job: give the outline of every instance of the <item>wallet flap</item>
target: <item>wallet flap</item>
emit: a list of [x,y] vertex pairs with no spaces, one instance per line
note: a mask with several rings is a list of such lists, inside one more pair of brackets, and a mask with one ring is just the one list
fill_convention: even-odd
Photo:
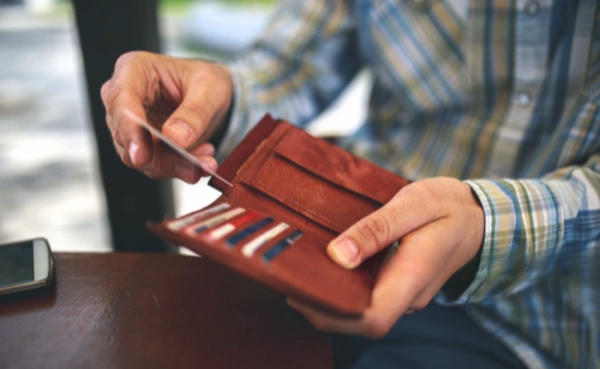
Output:
[[386,203],[397,193],[399,189],[407,184],[407,180],[368,161],[360,158],[342,149],[323,140],[316,139],[304,131],[297,129],[289,132],[274,148],[275,152],[314,174],[324,178],[337,185],[357,193],[382,205]]
[[333,231],[334,234],[339,234],[363,217],[379,208],[380,204],[368,198],[330,182],[319,175],[313,173],[305,168],[274,154],[266,160],[259,170],[250,180],[242,179],[244,183],[292,209],[294,213],[300,214],[309,219]]
[[[219,167],[217,173],[231,183],[235,177],[238,170],[253,153],[262,140],[269,136],[278,126],[278,122],[272,118],[268,113],[261,120],[244,138],[240,144],[236,147]],[[211,178],[209,185],[223,192],[228,186],[220,181]]]

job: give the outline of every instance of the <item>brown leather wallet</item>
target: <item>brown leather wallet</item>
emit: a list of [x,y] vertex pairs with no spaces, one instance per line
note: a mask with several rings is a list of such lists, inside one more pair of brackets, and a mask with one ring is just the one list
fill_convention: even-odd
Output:
[[223,192],[215,202],[203,209],[175,219],[149,225],[151,230],[170,242],[184,246],[280,292],[336,313],[346,315],[359,315],[368,305],[373,284],[383,256],[371,258],[357,269],[347,270],[333,263],[326,253],[326,246],[332,239],[356,222],[389,201],[409,181],[314,136],[284,121],[276,120],[267,115],[243,140],[220,167],[217,173],[232,183],[233,188],[213,178],[209,184]]

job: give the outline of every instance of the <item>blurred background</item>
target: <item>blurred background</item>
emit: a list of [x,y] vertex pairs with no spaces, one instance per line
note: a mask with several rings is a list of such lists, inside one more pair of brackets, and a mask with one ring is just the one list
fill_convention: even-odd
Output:
[[[48,238],[54,251],[84,251],[101,252],[113,250],[110,227],[107,218],[107,204],[102,184],[86,86],[84,65],[73,4],[66,0],[0,0],[0,243],[40,236]],[[158,27],[162,52],[170,55],[225,60],[233,58],[249,47],[266,24],[277,0],[225,0],[219,1],[163,0],[158,3]],[[364,120],[370,82],[369,72],[362,72],[332,107],[313,122],[310,129],[313,134],[348,133]],[[170,183],[175,216],[188,213],[212,202],[220,193],[207,186],[205,178],[193,187],[177,180]]]

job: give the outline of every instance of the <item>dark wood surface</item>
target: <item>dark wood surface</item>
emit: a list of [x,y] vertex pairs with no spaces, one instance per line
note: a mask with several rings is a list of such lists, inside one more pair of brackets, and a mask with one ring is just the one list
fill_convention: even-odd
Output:
[[110,253],[106,254],[60,254],[55,255],[56,267],[56,282],[51,288],[0,297],[0,368],[273,368],[331,368],[331,354],[327,335],[317,332],[299,315],[287,307],[284,298],[205,259],[178,255]]

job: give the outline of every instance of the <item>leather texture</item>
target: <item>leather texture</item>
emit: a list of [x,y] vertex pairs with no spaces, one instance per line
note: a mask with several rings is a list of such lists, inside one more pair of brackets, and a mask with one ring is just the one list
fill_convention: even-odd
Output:
[[[242,252],[243,246],[273,227],[268,227],[233,247],[226,242],[226,237],[216,240],[208,236],[210,230],[195,234],[188,226],[177,230],[168,225],[194,215],[187,215],[174,220],[148,224],[151,230],[170,242],[184,246],[197,253],[217,261],[234,270],[282,293],[305,301],[335,313],[345,315],[359,315],[368,306],[371,290],[384,255],[377,255],[355,270],[347,270],[333,263],[326,253],[326,245],[341,232],[391,199],[408,181],[325,141],[312,136],[287,122],[273,119],[268,114],[244,139],[219,168],[218,173],[233,184],[231,188],[213,178],[208,184],[222,191],[222,195],[205,209],[224,203],[230,204],[229,210],[238,207],[258,212],[262,215],[254,222],[237,229],[234,234],[266,218],[273,218],[273,226],[283,221],[291,226],[286,231],[263,245],[250,258]],[[270,260],[266,261],[270,249],[296,230],[303,231],[302,236]]]

